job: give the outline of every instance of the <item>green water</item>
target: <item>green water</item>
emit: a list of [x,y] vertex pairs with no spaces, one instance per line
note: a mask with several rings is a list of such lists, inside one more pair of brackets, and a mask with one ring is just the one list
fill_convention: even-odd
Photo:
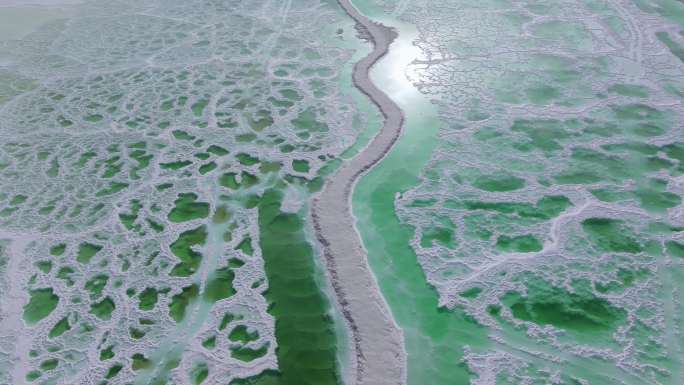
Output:
[[[388,156],[367,175],[360,180],[353,196],[353,212],[357,219],[357,226],[369,255],[369,262],[395,319],[403,330],[408,358],[408,384],[468,384],[470,379],[467,367],[461,362],[464,345],[476,350],[487,345],[485,330],[460,311],[449,311],[439,306],[437,293],[428,283],[410,243],[413,236],[413,229],[400,223],[394,210],[395,195],[414,187],[418,182],[417,177],[437,144],[436,136],[439,125],[436,108],[424,97],[397,75],[397,68],[403,68],[403,63],[413,58],[406,55],[416,54],[410,43],[417,33],[410,25],[382,17],[382,22],[398,28],[399,38],[391,47],[389,55],[372,69],[372,79],[398,103],[405,113],[406,120],[403,134]],[[355,5],[367,16],[375,18],[382,14],[365,2],[355,1]]]
[[64,317],[53,326],[49,333],[49,338],[54,338],[58,337],[67,331],[71,329],[69,322],[67,317]]
[[582,333],[580,336],[609,332],[614,332],[616,326],[625,320],[626,314],[622,309],[613,307],[604,299],[594,297],[590,290],[580,288],[576,293],[570,293],[561,288],[551,286],[546,282],[537,279],[531,281],[527,284],[529,292],[528,296],[524,298],[516,293],[509,293],[503,298],[503,302],[511,308],[514,317],[523,320],[533,322],[540,325],[549,324],[573,332]]
[[57,306],[60,299],[54,292],[52,288],[43,288],[30,291],[30,300],[23,309],[24,313],[23,317],[26,322],[30,325],[36,324],[41,320],[50,315]]
[[272,189],[265,192],[258,205],[259,213],[260,241],[269,287],[266,297],[271,304],[270,312],[276,320],[276,338],[278,345],[277,351],[279,374],[267,373],[246,383],[257,384],[337,384],[336,334],[329,313],[329,304],[317,283],[312,248],[305,237],[304,230],[304,221],[300,215],[282,212],[280,208],[283,196],[280,191]]
[[[641,14],[627,4],[595,1],[578,2],[578,10],[565,8],[566,2],[546,5],[492,0],[479,2],[440,1],[373,1],[389,6],[382,12],[364,11],[390,25],[395,21],[382,16],[388,8],[417,24],[425,34],[419,42],[433,60],[429,65],[415,64],[400,72],[396,63],[386,64],[382,72],[394,74],[385,86],[392,98],[406,91],[395,84],[405,76],[423,81],[424,91],[440,103],[440,144],[421,148],[418,133],[411,139],[413,104],[407,102],[408,132],[393,154],[360,184],[354,203],[371,261],[399,324],[407,331],[410,383],[438,383],[424,367],[434,356],[428,348],[412,342],[412,335],[430,335],[430,329],[404,315],[420,318],[423,312],[412,302],[424,280],[407,245],[413,244],[432,283],[438,285],[443,303],[459,303],[485,324],[497,325],[470,338],[451,338],[452,347],[471,343],[486,334],[493,338],[490,348],[468,357],[469,368],[478,373],[480,382],[516,385],[522,383],[669,384],[681,379],[681,347],[675,336],[680,314],[676,275],[682,267],[677,255],[678,230],[659,230],[657,235],[644,228],[648,221],[680,222],[681,192],[674,180],[681,175],[679,132],[681,85],[658,72],[637,53],[634,63],[622,63],[622,50],[603,52],[591,44],[592,34],[599,39],[610,34],[610,28],[590,27],[584,5],[603,17],[611,14],[638,30],[654,44],[641,46],[643,58],[660,51],[674,73],[680,73],[680,43],[677,29],[662,21],[667,33],[642,29]],[[674,18],[681,1],[648,1],[658,14]],[[401,233],[393,212],[412,227]],[[587,349],[604,349],[603,356],[586,354]],[[422,152],[431,153],[428,165],[419,160]],[[536,15],[549,14],[531,22],[527,8]],[[417,127],[415,131],[430,136],[429,127]],[[500,304],[488,314],[483,311],[491,303]],[[454,383],[468,383],[462,376],[448,380]],[[420,186],[414,189],[417,172],[421,172]],[[398,274],[412,267],[415,275]]]
[[186,277],[192,275],[198,268],[202,260],[202,255],[198,252],[192,249],[192,246],[204,244],[207,238],[207,232],[205,224],[194,229],[183,232],[178,237],[170,246],[170,251],[182,261],[176,265],[171,272],[171,276],[177,276]]
[[197,219],[201,219],[206,218],[209,214],[209,204],[205,202],[197,202],[197,195],[193,193],[181,193],[175,201],[175,207],[169,212],[168,217],[169,221],[177,223],[191,221]]

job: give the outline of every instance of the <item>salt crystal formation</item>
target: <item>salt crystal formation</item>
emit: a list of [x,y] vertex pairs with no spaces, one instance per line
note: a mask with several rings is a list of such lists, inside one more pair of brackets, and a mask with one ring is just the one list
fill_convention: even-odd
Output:
[[278,368],[274,320],[264,296],[269,288],[260,246],[259,199],[269,188],[287,191],[283,212],[302,215],[308,194],[320,185],[319,169],[355,142],[356,129],[351,122],[364,123],[350,96],[341,93],[339,74],[357,47],[334,32],[342,27],[355,34],[342,10],[325,2],[296,1],[100,0],[67,7],[70,18],[55,18],[21,39],[0,41],[0,293],[0,383],[79,384],[223,384]]
[[438,103],[442,125],[439,144],[421,177],[421,185],[397,198],[396,207],[401,219],[416,228],[412,244],[430,283],[437,289],[442,306],[462,309],[486,328],[492,345],[483,351],[466,349],[465,361],[479,384],[680,384],[684,351],[682,298],[684,294],[684,212],[680,201],[684,190],[684,5],[670,1],[430,1],[420,2],[381,1],[384,9],[417,26],[422,57],[407,72],[418,88]]

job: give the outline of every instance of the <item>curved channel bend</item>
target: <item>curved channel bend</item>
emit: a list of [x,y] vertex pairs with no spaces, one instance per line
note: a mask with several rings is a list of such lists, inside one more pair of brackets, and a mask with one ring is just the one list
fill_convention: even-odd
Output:
[[400,135],[404,119],[402,109],[371,81],[369,73],[372,66],[387,53],[390,45],[398,35],[394,29],[372,21],[360,13],[349,0],[337,0],[348,15],[356,21],[358,29],[363,32],[373,45],[372,52],[355,64],[353,70],[353,81],[356,87],[369,97],[380,110],[384,117],[384,123],[379,132],[364,149],[351,159],[347,160],[328,180],[322,190],[313,200],[311,214],[316,236],[322,247],[326,266],[338,302],[348,327],[351,341],[351,353],[349,380],[358,385],[406,384],[406,352],[404,348],[403,333],[394,320],[367,262],[367,255],[355,226],[355,220],[351,212],[351,197],[354,186],[361,175],[367,172],[389,152]]

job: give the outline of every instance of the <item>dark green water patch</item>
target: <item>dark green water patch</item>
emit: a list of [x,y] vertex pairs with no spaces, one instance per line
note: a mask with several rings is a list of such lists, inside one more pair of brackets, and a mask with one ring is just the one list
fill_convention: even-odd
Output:
[[607,218],[588,218],[581,223],[583,231],[588,235],[590,240],[599,248],[604,251],[635,253],[642,251],[642,245],[638,242],[631,229],[627,227],[624,221]]
[[37,261],[34,265],[41,271],[46,274],[48,274],[52,269],[52,262],[50,261],[44,260],[42,261]]
[[99,357],[100,361],[105,361],[110,359],[114,357],[115,355],[114,350],[113,352],[114,346],[110,345],[100,351],[100,355]]
[[510,237],[503,235],[497,238],[496,247],[500,250],[508,252],[517,252],[524,253],[541,251],[543,247],[542,243],[535,237],[531,235],[523,235]]
[[236,142],[241,143],[251,142],[257,139],[257,135],[252,133],[247,133],[245,134],[240,134],[235,137]]
[[143,369],[148,369],[152,367],[152,361],[145,357],[142,353],[136,353],[131,356],[131,368],[135,371],[137,371]]
[[239,153],[235,156],[239,163],[246,166],[250,166],[259,163],[259,158],[254,157],[249,154],[245,153]]
[[149,218],[146,218],[145,220],[148,225],[149,225],[151,229],[158,233],[160,233],[164,231],[165,227],[161,224]]
[[684,48],[670,37],[669,33],[665,31],[661,31],[656,33],[656,37],[669,49],[671,53],[684,63]]
[[181,293],[174,295],[171,299],[169,306],[169,314],[173,320],[177,322],[181,322],[185,318],[186,312],[187,307],[197,298],[199,293],[199,289],[197,285],[193,284],[182,289]]
[[217,224],[222,224],[228,222],[232,216],[231,212],[224,206],[219,206],[216,210],[212,218],[212,223]]
[[41,362],[40,366],[39,366],[42,371],[49,371],[55,369],[59,365],[59,361],[56,359],[49,359],[42,362]]
[[243,171],[240,176],[240,182],[238,182],[237,175],[235,172],[230,172],[222,174],[219,179],[219,184],[224,187],[231,189],[237,189],[241,187],[250,187],[258,183],[259,181],[258,177],[252,174]]
[[[247,112],[244,114],[252,130],[259,132],[270,126],[274,124],[274,120],[269,111],[265,109],[261,109],[253,115],[251,113]],[[282,106],[290,107],[294,104],[285,100]],[[275,101],[274,105],[278,103],[274,98],[269,98],[269,101],[273,102]]]
[[[336,334],[329,314],[330,307],[316,281],[316,274],[312,247],[307,243],[303,227],[304,223],[300,215],[280,212],[283,194],[279,191],[272,189],[265,192],[258,205],[260,233],[260,241],[269,287],[266,297],[270,304],[270,312],[276,320],[276,340],[278,344],[277,355],[280,372],[275,376],[271,371],[241,383],[253,384],[322,384],[337,384]],[[264,355],[267,351],[266,345],[257,350],[242,348],[231,349],[232,356],[247,362]]]
[[142,207],[141,203],[138,199],[134,199],[130,201],[130,212],[126,213],[120,213],[119,216],[120,220],[125,227],[129,230],[133,230],[135,227],[135,222],[138,218],[139,212]]
[[217,145],[210,145],[206,150],[207,152],[215,155],[220,157],[229,154],[229,151],[224,148]]
[[648,97],[648,90],[645,86],[630,84],[614,84],[608,88],[608,92],[613,92],[624,96],[644,98]]
[[134,180],[140,179],[138,172],[144,170],[149,166],[151,161],[155,156],[151,154],[147,154],[147,152],[142,150],[136,150],[129,152],[129,157],[133,159],[137,162],[137,166],[134,167],[130,170],[129,175]]
[[247,326],[243,325],[238,325],[229,333],[228,337],[230,341],[237,342],[241,342],[245,344],[259,339],[259,335],[258,331],[249,332]]
[[554,176],[553,178],[557,183],[562,184],[590,184],[602,181],[602,177],[596,173],[592,171],[582,170],[569,170]]
[[139,301],[138,308],[145,311],[153,310],[158,300],[158,296],[159,292],[154,288],[148,287],[141,291],[138,297],[139,297]]
[[50,339],[59,337],[60,336],[66,332],[71,329],[71,325],[70,325],[67,317],[64,317],[56,323],[50,331],[48,335]]
[[643,155],[656,155],[659,150],[657,146],[645,143],[637,142],[625,142],[623,143],[614,143],[601,145],[600,147],[604,150],[615,153],[629,153]]
[[79,245],[77,253],[76,260],[81,263],[85,264],[89,263],[94,256],[103,248],[102,246],[86,242]]
[[146,335],[146,332],[140,329],[133,327],[129,327],[129,335],[132,339],[137,340],[141,339],[142,338]]
[[527,283],[527,296],[525,297],[513,292],[506,294],[502,300],[511,310],[514,317],[521,320],[532,322],[539,325],[552,325],[558,328],[581,333],[607,333],[611,332],[626,319],[626,312],[622,309],[614,307],[604,299],[596,297],[588,289],[579,289],[574,292],[570,292],[562,288],[553,286],[544,281],[535,279]]
[[252,245],[252,239],[248,236],[249,237],[246,237],[236,246],[236,250],[238,250],[242,251],[245,255],[252,256],[254,252],[254,249]]
[[49,251],[51,255],[55,256],[59,256],[63,255],[66,249],[67,245],[65,243],[61,243],[51,247]]
[[504,214],[516,215],[520,217],[544,220],[555,218],[573,204],[564,196],[546,196],[538,200],[535,205],[526,203],[470,201],[459,202],[449,201],[449,205],[455,208],[465,207],[470,210],[484,210],[496,212]]
[[438,243],[445,247],[450,248],[456,247],[455,246],[453,235],[454,230],[450,228],[438,227],[424,229],[420,243],[422,247],[430,247],[434,245],[434,243]]
[[317,119],[316,112],[311,108],[307,109],[307,110],[300,112],[296,118],[292,120],[292,124],[298,129],[308,132],[328,132],[328,127],[326,123],[318,121]]
[[155,188],[159,191],[163,191],[168,189],[174,186],[173,185],[172,183],[161,183],[163,184],[156,185]]
[[207,235],[206,226],[202,225],[194,229],[183,232],[178,237],[170,246],[170,251],[182,261],[175,265],[171,271],[170,275],[175,276],[186,277],[192,275],[200,265],[203,256],[192,248],[204,244],[206,241]]
[[301,95],[295,90],[291,89],[282,89],[278,91],[281,95],[287,99],[298,101],[302,100],[303,99]]
[[[246,362],[250,362],[256,359],[263,357],[268,351],[269,344],[267,343],[257,349],[241,346],[230,347],[231,356],[236,359]],[[325,377],[325,372],[327,368],[322,368],[317,381],[303,380],[297,384],[323,384],[326,382],[321,382],[320,379]],[[305,364],[306,366],[310,366],[313,368],[309,371],[313,374],[315,366],[318,361],[315,360],[316,356],[302,356],[302,359],[313,360]],[[285,383],[283,378],[286,375],[281,374],[277,383],[281,384]],[[262,384],[263,382],[256,381],[255,384]],[[280,367],[281,372],[282,374],[282,367]],[[279,367],[281,364],[279,360]],[[270,383],[269,381],[264,383]]]
[[10,204],[10,205],[14,206],[23,204],[28,198],[27,196],[19,194],[20,195],[16,195],[11,199]]
[[246,187],[250,187],[255,185],[259,182],[259,178],[257,176],[247,172],[242,171],[241,176],[241,186]]
[[237,181],[237,174],[234,172],[229,172],[221,175],[219,179],[219,184],[224,187],[232,189],[237,189],[239,188],[239,184]]
[[294,171],[303,173],[307,173],[308,172],[310,168],[309,163],[307,160],[302,160],[296,159],[292,161],[292,166]]
[[665,134],[666,130],[662,127],[651,123],[639,123],[629,127],[629,131],[638,136],[642,137],[646,137],[646,138],[659,136]]
[[230,267],[224,267],[216,270],[209,278],[204,289],[203,296],[206,301],[213,302],[228,298],[237,293],[233,286],[233,282],[235,275]]
[[674,241],[670,240],[672,241],[667,241],[665,244],[667,252],[670,256],[681,258],[684,258],[684,244]]
[[30,371],[25,377],[25,378],[28,382],[32,382],[41,377],[42,373],[41,372],[37,370],[32,370],[34,371]]
[[601,293],[619,293],[632,286],[635,281],[648,277],[652,273],[647,269],[633,269],[619,268],[616,275],[618,279],[603,283],[595,283],[596,290]]
[[191,109],[193,113],[196,117],[201,117],[203,114],[204,109],[205,109],[208,104],[208,100],[204,99],[200,99],[191,105]]
[[128,183],[120,182],[112,182],[108,188],[106,188],[102,189],[97,192],[96,193],[96,197],[101,197],[105,196],[112,195],[124,189],[130,185]]
[[670,158],[679,161],[679,170],[684,173],[684,143],[676,142],[678,143],[672,143],[664,146],[660,149]]
[[61,266],[56,275],[57,278],[60,279],[65,280],[67,286],[71,286],[74,284],[74,280],[72,279],[71,275],[75,273],[75,271],[72,267],[68,266]]
[[170,162],[160,163],[159,166],[163,169],[173,170],[177,170],[183,168],[184,168],[192,164],[192,161],[173,161],[175,162]]
[[32,325],[37,323],[51,314],[57,306],[59,302],[59,297],[54,292],[52,288],[42,288],[29,291],[30,298],[28,303],[23,307],[23,318],[27,324]]
[[206,363],[202,362],[198,362],[193,367],[190,372],[190,377],[193,385],[199,385],[203,383],[209,374],[209,369]]
[[482,288],[478,287],[473,287],[471,288],[466,290],[458,294],[462,297],[470,299],[476,298],[483,290]]
[[[607,154],[602,151],[581,147],[576,147],[572,149],[571,160],[568,169],[558,177],[556,178],[559,182],[564,183],[568,182],[573,183],[594,183],[601,179],[596,172],[602,171],[602,174],[608,175],[610,180],[622,180],[633,177],[635,169],[625,168],[626,158],[612,154]],[[563,174],[567,179],[569,174],[579,176],[583,173],[589,176],[588,180],[579,180],[573,181],[571,180],[567,181],[563,180]],[[588,173],[587,170],[593,170]]]
[[197,202],[198,196],[193,193],[180,193],[175,201],[175,205],[168,215],[168,219],[172,222],[179,223],[199,219],[207,218],[209,214],[209,204],[205,202]]
[[216,346],[216,342],[217,338],[216,335],[213,335],[207,338],[202,341],[202,346],[207,349],[211,350],[215,348]]
[[195,139],[196,137],[191,135],[185,131],[181,130],[173,130],[172,133],[175,139],[191,141]]
[[670,208],[676,207],[681,204],[681,197],[677,194],[666,191],[667,185],[667,181],[659,179],[653,179],[649,181],[648,185],[640,188],[635,191],[634,194],[638,199],[642,208],[648,211],[659,213],[664,213]]
[[239,319],[243,318],[242,317],[238,315],[238,316],[235,315],[230,313],[226,313],[222,318],[218,326],[218,329],[222,331],[223,330],[234,320]]
[[98,114],[90,114],[92,115],[87,115],[83,117],[84,120],[88,122],[95,123],[100,121],[104,118],[102,115]]
[[108,282],[109,278],[107,275],[102,274],[98,274],[93,277],[86,282],[84,286],[85,290],[89,292],[92,299],[96,299],[100,297],[102,293]]
[[102,320],[107,320],[111,319],[111,315],[113,311],[114,311],[116,307],[114,301],[109,297],[105,297],[102,301],[91,304],[90,313],[94,315],[98,318]]
[[512,132],[517,132],[525,134],[530,139],[525,145],[550,153],[563,149],[558,140],[566,139],[571,136],[569,132],[564,129],[563,122],[556,120],[516,120],[511,128]]
[[205,175],[210,172],[217,168],[219,166],[214,162],[210,162],[200,166],[198,170],[201,175]]
[[121,370],[123,369],[123,365],[118,363],[111,366],[105,375],[105,379],[110,379],[116,377]]
[[514,176],[501,174],[495,175],[480,176],[473,181],[473,186],[484,191],[497,192],[505,192],[517,190],[525,186],[525,180]]

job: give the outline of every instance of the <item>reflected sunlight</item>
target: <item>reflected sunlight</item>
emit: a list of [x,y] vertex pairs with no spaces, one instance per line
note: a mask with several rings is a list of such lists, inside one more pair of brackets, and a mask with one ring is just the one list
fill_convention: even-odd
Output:
[[405,33],[402,26],[402,33],[392,44],[388,54],[372,69],[372,77],[382,84],[382,88],[388,93],[390,97],[400,104],[403,104],[409,101],[422,96],[418,90],[414,85],[419,79],[419,66],[410,64],[415,60],[422,58],[422,52],[417,46],[413,45],[413,41],[417,38],[418,35],[414,28],[410,33]]

